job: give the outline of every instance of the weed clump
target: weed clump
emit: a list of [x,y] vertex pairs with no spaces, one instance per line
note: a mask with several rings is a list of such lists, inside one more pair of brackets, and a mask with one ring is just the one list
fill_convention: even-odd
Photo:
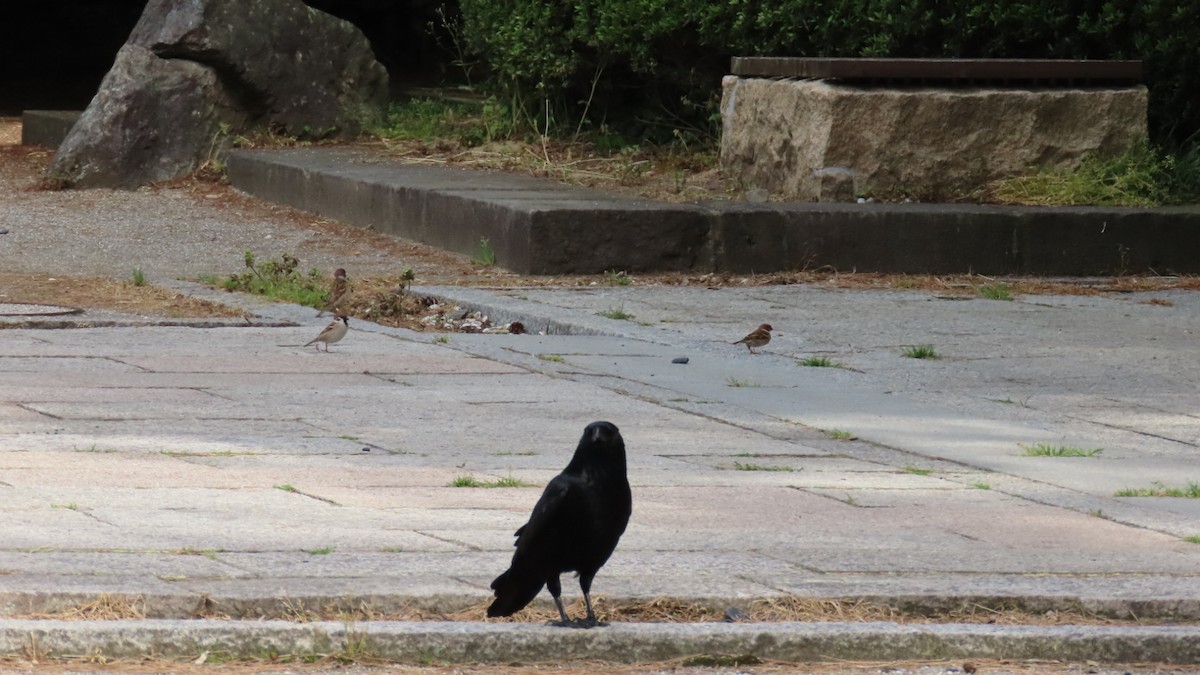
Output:
[[244,292],[266,296],[284,301],[316,307],[326,300],[327,293],[326,284],[321,273],[314,268],[305,273],[299,271],[299,259],[287,253],[283,253],[278,260],[259,261],[251,250],[244,253],[245,272],[234,274],[216,284],[227,290]]

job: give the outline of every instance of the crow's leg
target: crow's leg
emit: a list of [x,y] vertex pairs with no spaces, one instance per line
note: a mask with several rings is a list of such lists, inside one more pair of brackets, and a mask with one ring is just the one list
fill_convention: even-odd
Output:
[[548,623],[552,625],[563,627],[571,627],[573,624],[566,613],[561,598],[561,585],[558,575],[554,575],[546,581],[546,586],[551,594],[553,599],[560,614],[560,621],[556,622],[552,621]]
[[590,589],[593,578],[593,575],[586,575],[580,574],[580,585],[585,601],[587,612],[586,617],[575,622],[575,626],[581,628],[589,628],[606,625],[598,621],[593,609],[590,599]]

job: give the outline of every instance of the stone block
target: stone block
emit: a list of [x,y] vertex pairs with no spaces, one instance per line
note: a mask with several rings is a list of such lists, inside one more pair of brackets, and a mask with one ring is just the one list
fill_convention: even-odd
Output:
[[22,113],[21,140],[21,145],[40,145],[56,149],[80,117],[81,111],[45,110],[27,110]]
[[1035,167],[1063,168],[1077,165],[1088,153],[1117,154],[1146,135],[1147,91],[1144,86],[1108,88],[890,87],[840,84],[828,81],[726,77],[723,82],[721,164],[731,177],[750,188],[760,188],[785,198],[813,201],[844,200],[852,191],[845,188],[847,174],[857,179],[856,189],[885,200],[911,197],[924,201],[943,200],[974,191],[989,181],[1021,174]]

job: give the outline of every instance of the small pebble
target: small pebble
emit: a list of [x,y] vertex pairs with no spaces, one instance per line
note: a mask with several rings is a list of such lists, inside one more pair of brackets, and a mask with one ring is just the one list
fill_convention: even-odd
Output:
[[363,447],[362,450],[362,452],[370,452],[370,448],[368,447]]
[[6,234],[10,231],[6,228],[0,228],[0,235]]
[[672,359],[671,363],[676,364],[689,364],[689,357],[677,357]]

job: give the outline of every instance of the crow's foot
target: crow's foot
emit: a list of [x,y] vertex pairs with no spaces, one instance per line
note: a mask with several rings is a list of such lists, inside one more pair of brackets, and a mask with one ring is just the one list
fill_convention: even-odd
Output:
[[608,623],[599,621],[594,619],[581,618],[564,621],[548,621],[546,625],[563,628],[584,629],[588,629],[596,627],[604,627],[609,625]]

